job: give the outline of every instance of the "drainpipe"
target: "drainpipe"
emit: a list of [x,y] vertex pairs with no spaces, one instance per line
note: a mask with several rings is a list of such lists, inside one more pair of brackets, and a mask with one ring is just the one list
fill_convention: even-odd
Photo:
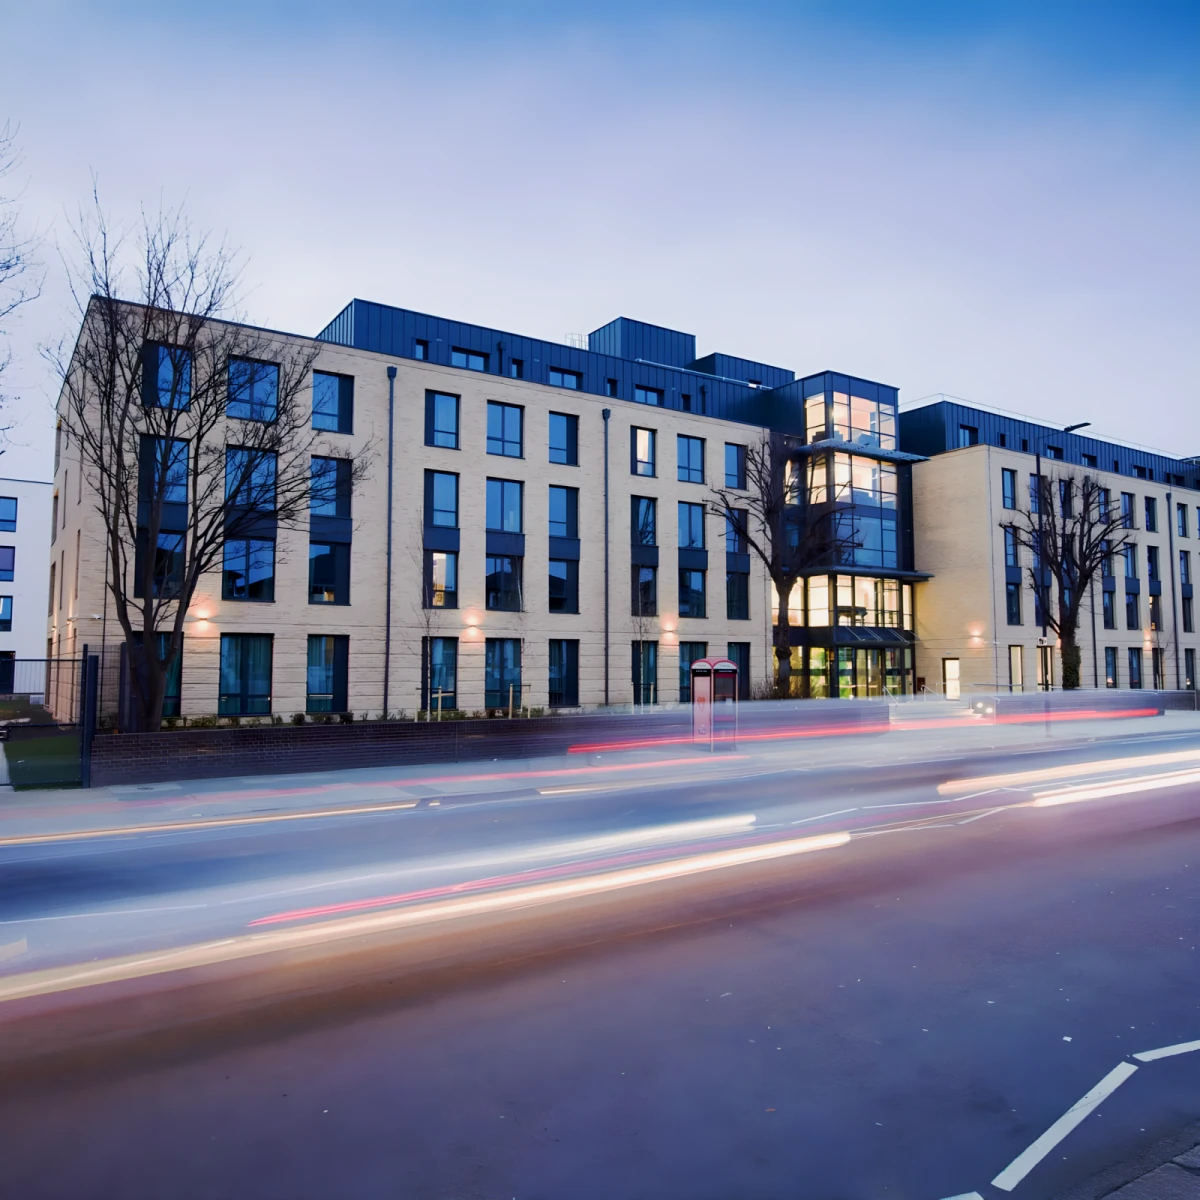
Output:
[[609,490],[609,422],[612,410],[606,408],[601,411],[604,424],[604,497],[603,501],[604,513],[604,702],[607,707],[610,703],[610,607]]
[[384,672],[383,689],[383,718],[387,719],[389,699],[391,633],[393,537],[394,419],[394,386],[397,370],[393,364],[387,367],[389,387],[388,427],[387,508],[385,616]]
[[1178,622],[1178,609],[1176,579],[1176,553],[1174,547],[1175,514],[1173,504],[1173,493],[1168,491],[1166,495],[1166,517],[1168,525],[1169,549],[1169,560],[1167,566],[1171,581],[1173,646],[1173,654],[1175,669],[1176,691],[1181,690],[1180,653]]

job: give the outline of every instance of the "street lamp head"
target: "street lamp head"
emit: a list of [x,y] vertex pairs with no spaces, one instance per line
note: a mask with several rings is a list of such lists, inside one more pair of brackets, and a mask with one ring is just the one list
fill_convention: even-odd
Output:
[[1090,421],[1084,421],[1065,427],[1061,432],[1065,433],[1072,432],[1091,425]]

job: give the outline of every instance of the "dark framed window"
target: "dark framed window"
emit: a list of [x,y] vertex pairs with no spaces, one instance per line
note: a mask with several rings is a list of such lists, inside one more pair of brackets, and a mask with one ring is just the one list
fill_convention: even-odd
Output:
[[0,596],[0,632],[11,632],[12,628],[13,614],[13,600],[12,596]]
[[677,434],[677,477],[679,481],[704,484],[704,439]]
[[656,516],[657,506],[655,498],[636,496],[631,496],[631,545],[657,546],[656,525]]
[[681,703],[690,703],[692,698],[691,693],[691,667],[693,662],[707,657],[707,643],[701,642],[681,642],[679,644],[679,699]]
[[451,348],[450,366],[481,372],[486,372],[488,368],[488,355],[478,352],[460,348]]
[[746,446],[738,444],[725,443],[725,487],[743,491],[746,487]]
[[1146,550],[1148,578],[1151,581],[1160,581],[1159,547],[1155,546],[1148,546]]
[[487,555],[485,567],[485,601],[487,610],[522,612],[522,582],[523,560],[519,556],[501,555]]
[[1126,625],[1127,630],[1140,630],[1139,594],[1135,593],[1125,595]]
[[1139,689],[1142,687],[1142,675],[1143,653],[1140,648],[1128,648],[1128,666],[1129,688]]
[[428,550],[424,554],[425,585],[424,592],[424,608],[457,608],[457,579],[458,553]]
[[1021,596],[1021,584],[1016,582],[1007,582],[1006,587],[1006,612],[1008,625],[1022,625]]
[[222,634],[220,646],[220,674],[218,712],[223,715],[262,715],[271,713],[272,701],[272,678],[273,640],[270,634]]
[[678,502],[678,545],[680,549],[705,549],[704,518],[704,504]]
[[318,371],[313,371],[313,405],[312,428],[327,432],[352,433],[353,427],[354,377]]
[[657,616],[657,567],[633,565],[631,569],[632,581],[631,614],[635,616]]
[[978,427],[961,424],[959,424],[957,447],[962,448],[977,445],[979,440],[979,436]]
[[511,707],[518,710],[522,703],[522,689],[521,668],[522,648],[520,639],[497,639],[487,638],[485,642],[485,707],[496,709]]
[[460,409],[460,396],[433,391],[426,391],[425,427],[425,445],[459,449]]
[[271,511],[275,509],[276,493],[276,456],[274,452],[247,448],[228,448],[226,452],[225,497],[229,505],[254,511]]
[[1081,461],[1084,466],[1093,469],[1097,468],[1098,464],[1097,456],[1085,452],[1081,452]]
[[570,414],[551,412],[549,416],[549,461],[553,463],[578,466],[578,417]]
[[517,533],[523,532],[523,484],[518,481],[493,478],[487,478],[486,483],[486,527],[487,531]]
[[726,596],[727,620],[749,620],[749,577],[748,573],[726,571]]
[[1147,532],[1157,532],[1157,503],[1154,497],[1146,496],[1144,499],[1144,508],[1145,528]]
[[580,390],[581,378],[578,373],[550,367],[547,374],[548,381],[551,385],[565,388],[571,390]]
[[1135,496],[1131,493],[1121,492],[1121,505],[1122,527],[1128,529],[1134,528]]
[[421,339],[415,339],[413,345],[413,357],[418,360],[425,361],[429,360],[429,344],[427,340]]
[[1161,690],[1164,686],[1165,671],[1164,666],[1164,653],[1162,649],[1157,647],[1151,649],[1152,675],[1152,685],[1155,690]]
[[231,418],[270,422],[275,420],[277,414],[279,375],[279,366],[275,364],[246,359],[231,359],[228,368],[228,395],[226,413]]
[[[153,551],[150,582],[153,596],[167,598],[179,595],[183,583],[185,554],[185,534],[176,532],[160,531]],[[138,598],[145,596],[145,584],[148,555],[150,551],[148,530],[144,528],[138,530],[135,554],[134,596]],[[6,577],[0,570],[0,581]]]
[[550,559],[548,564],[549,584],[549,612],[578,613],[579,609],[578,590],[578,562],[573,560],[564,560]]
[[657,389],[639,386],[635,386],[634,393],[635,402],[655,406],[662,406],[663,394],[661,390]]
[[725,531],[726,549],[727,553],[748,554],[748,510],[733,509],[726,512]]
[[579,640],[556,639],[549,642],[549,706],[554,707],[576,707],[579,703]]
[[1150,594],[1149,599],[1149,618],[1151,630],[1161,631],[1163,627],[1162,620],[1162,596]]
[[160,501],[171,504],[187,503],[189,452],[188,441],[142,435],[140,442],[138,485],[138,500],[145,502]]
[[1178,552],[1179,556],[1179,568],[1180,582],[1189,585],[1192,581],[1190,566],[1190,552],[1182,550]]
[[309,604],[349,605],[350,601],[350,544],[311,541],[309,551]]
[[1194,648],[1187,648],[1184,652],[1184,687],[1188,690],[1195,690],[1197,685],[1196,664],[1196,656]]
[[549,489],[549,536],[578,539],[578,489],[552,485]]
[[681,393],[681,409],[685,412],[692,412],[692,396],[688,393]]
[[487,454],[519,458],[523,456],[523,410],[520,406],[488,401],[487,406]]
[[222,599],[229,600],[263,602],[274,602],[275,562],[275,543],[272,539],[229,539],[224,543],[223,556]]
[[1109,688],[1118,688],[1117,647],[1106,647],[1104,651],[1105,661],[1105,686]]
[[190,352],[183,348],[151,343],[146,346],[143,358],[143,402],[145,406],[179,410],[186,410],[190,403],[192,361]]
[[1005,565],[1009,567],[1015,567],[1020,565],[1019,548],[1016,531],[1013,527],[1005,527],[1003,532],[1005,551]]
[[639,476],[656,477],[656,431],[637,427],[631,427],[631,473]]
[[458,528],[458,492],[459,478],[457,474],[426,470],[425,475],[425,524],[431,527]]
[[618,398],[618,380],[609,377],[606,381],[606,388],[605,395],[611,398]]
[[451,637],[422,638],[424,655],[423,671],[422,708],[428,712],[447,712],[457,708],[457,655],[458,639]]
[[1035,474],[1030,474],[1029,479],[1029,511],[1036,514],[1039,510],[1038,476]]
[[679,569],[679,613],[680,617],[704,618],[706,614],[705,571],[688,569]]
[[352,461],[347,459],[313,456],[311,460],[310,497],[310,513],[314,515],[347,518],[351,517],[352,475]]
[[508,373],[511,378],[519,379],[524,378],[524,361],[519,358],[510,358]]
[[0,497],[0,532],[15,532],[17,524],[18,502],[17,498],[9,497]]
[[1047,445],[1046,450],[1046,454],[1048,458],[1057,461],[1061,461],[1065,458],[1063,448],[1052,445]]
[[751,644],[747,642],[728,642],[727,647],[727,657],[738,667],[738,675],[737,684],[739,700],[748,700],[751,696],[750,663],[750,654]]
[[1103,628],[1111,630],[1115,630],[1117,626],[1115,603],[1115,592],[1106,591],[1102,593],[1102,610]]
[[657,641],[632,641],[632,672],[633,700],[635,705],[656,704],[658,699],[657,658],[658,645]]
[[349,637],[344,635],[309,635],[307,639],[306,706],[307,713],[348,712],[348,657]]
[[1131,543],[1127,543],[1123,548],[1123,553],[1125,568],[1125,577],[1137,579],[1138,575],[1137,546]]
[[[1189,534],[1188,508],[1186,504],[1177,504],[1177,532],[1179,537],[1183,538],[1187,538]],[[0,528],[4,528],[1,520],[0,522]],[[4,500],[0,500],[1,506]]]
[[[181,710],[181,688],[182,666],[184,647],[182,638],[180,652],[166,672],[166,683],[161,714],[163,718],[179,717]],[[160,662],[165,662],[169,652],[171,635],[161,631],[156,636],[158,658]],[[142,631],[134,631],[135,643],[139,646],[144,644]]]

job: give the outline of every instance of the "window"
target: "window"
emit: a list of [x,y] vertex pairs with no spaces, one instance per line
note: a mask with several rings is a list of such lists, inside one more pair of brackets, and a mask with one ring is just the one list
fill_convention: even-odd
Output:
[[348,635],[309,635],[307,640],[306,708],[307,713],[348,712]]
[[457,608],[457,575],[458,553],[448,552],[428,550],[425,554],[425,608]]
[[1004,432],[999,432],[997,436],[998,438],[998,443],[999,447],[1003,448],[1007,447],[1007,434]]
[[7,532],[15,532],[17,523],[18,499],[9,497],[0,497],[0,531]]
[[631,545],[653,546],[657,544],[656,533],[656,500],[648,497],[631,496]]
[[677,476],[679,481],[704,484],[704,439],[681,435],[677,435]]
[[746,449],[744,445],[725,443],[725,487],[743,491],[746,487]]
[[220,646],[220,675],[218,712],[223,715],[262,715],[271,713],[272,656],[273,652],[272,635],[252,634],[222,634]]
[[662,390],[639,386],[635,386],[635,402],[655,406],[662,406],[663,398]]
[[186,349],[158,344],[148,344],[144,352],[143,365],[143,402],[145,406],[181,410],[186,410],[190,403],[191,367],[191,355]]
[[678,507],[678,545],[680,549],[701,549],[705,548],[704,533],[704,508],[702,504],[679,502]]
[[9,596],[0,596],[0,632],[12,632],[13,597]]
[[553,463],[578,466],[578,417],[573,415],[551,412],[549,416],[549,461]]
[[275,541],[259,539],[230,539],[224,543],[223,554],[222,599],[247,601],[270,602],[274,600],[275,556]]
[[518,406],[489,401],[487,405],[487,454],[521,458],[523,454],[523,409]]
[[1029,511],[1036,514],[1039,510],[1038,476],[1032,473],[1029,477]]
[[179,594],[183,582],[185,538],[184,534],[175,532],[159,532],[151,562],[147,561],[149,553],[149,531],[143,528],[138,531],[135,553],[134,596],[140,598],[145,595],[146,573],[149,568],[152,595],[158,597],[173,597]]
[[[166,673],[165,687],[161,714],[164,718],[180,716],[183,646],[181,642],[180,650]],[[161,632],[156,635],[157,652],[159,662],[165,663],[170,651],[171,634]],[[135,643],[139,646],[144,644],[141,631],[134,631]]]
[[1147,562],[1148,578],[1151,582],[1160,580],[1159,565],[1159,549],[1155,546],[1147,546]]
[[727,620],[749,620],[749,573],[726,571],[726,586]]
[[309,551],[309,604],[320,604],[348,605],[350,601],[350,544],[311,541]]
[[1184,650],[1184,687],[1189,690],[1196,690],[1196,657],[1194,649],[1189,648]]
[[727,657],[738,667],[738,700],[750,699],[750,642],[729,642],[727,646]]
[[636,706],[657,703],[657,657],[658,643],[654,641],[633,641],[632,646],[632,671],[633,701]]
[[458,528],[458,475],[444,472],[425,471],[425,524],[431,527]]
[[1021,598],[1021,584],[1016,582],[1007,582],[1006,587],[1006,604],[1007,624],[1012,625],[1022,625]]
[[1093,454],[1081,453],[1081,461],[1084,466],[1092,469],[1096,469],[1098,465],[1097,456]]
[[682,411],[689,412],[693,411],[692,406],[692,396],[687,393],[681,393],[681,405]]
[[681,703],[690,703],[692,698],[691,693],[691,663],[707,657],[707,643],[701,642],[679,642],[679,699]]
[[1144,480],[1151,477],[1150,473],[1145,466],[1135,465],[1133,469],[1136,478]]
[[1117,647],[1106,647],[1104,651],[1105,661],[1105,687],[1110,688],[1117,688],[1119,684],[1117,666]]
[[426,396],[425,423],[425,444],[444,448],[459,449],[460,399],[457,395],[427,391]]
[[59,503],[59,494],[56,489],[52,497],[52,505],[50,539],[51,546],[55,543],[58,529]]
[[1144,507],[1145,529],[1149,532],[1157,532],[1157,503],[1154,497],[1148,496],[1144,498]]
[[310,514],[317,516],[347,518],[351,517],[351,493],[352,465],[351,460],[313,456],[311,460],[310,493]]
[[351,433],[353,429],[354,378],[349,376],[313,371],[313,407],[312,428],[326,432]]
[[457,638],[447,637],[422,638],[424,654],[423,668],[422,707],[426,712],[448,712],[457,708]]
[[415,339],[413,349],[413,357],[418,360],[425,361],[429,359],[429,344],[427,340],[419,339]]
[[1111,591],[1103,591],[1102,596],[1103,622],[1103,628],[1112,630],[1117,628],[1115,609],[1115,592]]
[[1017,471],[1011,471],[1005,466],[1000,473],[1000,491],[1005,508],[1017,508]]
[[654,430],[636,427],[631,428],[631,473],[639,476],[654,477],[656,473],[656,434]]
[[578,538],[578,489],[558,486],[549,486],[549,536],[574,539]]
[[548,564],[549,572],[549,612],[578,613],[579,609],[578,594],[578,562],[573,560],[550,559]]
[[1127,543],[1123,548],[1123,553],[1125,568],[1125,577],[1135,579],[1138,577],[1137,549],[1136,545]]
[[1133,493],[1121,492],[1121,505],[1122,527],[1128,529],[1134,528],[1134,514],[1135,498]]
[[1098,491],[1098,515],[1100,523],[1107,524],[1111,519],[1111,494],[1109,489],[1101,487]]
[[517,639],[490,639],[485,640],[485,708],[520,708],[522,701],[521,663],[521,642]]
[[578,640],[556,640],[549,641],[549,707],[576,707],[579,702],[578,695],[579,691],[578,680],[579,646]]
[[735,509],[726,512],[725,531],[726,553],[744,554],[748,552],[748,511]]
[[234,507],[258,511],[272,511],[275,507],[276,456],[274,452],[241,448],[228,448],[226,452],[225,494],[227,502]]
[[1073,502],[1073,492],[1072,481],[1068,479],[1059,479],[1059,505],[1061,514],[1068,517],[1072,516]]
[[1163,627],[1162,622],[1162,600],[1160,595],[1151,594],[1149,597],[1149,613],[1150,629],[1157,631],[1161,631]]
[[1009,645],[1008,650],[1008,680],[1010,692],[1020,692],[1024,690],[1023,675],[1023,647],[1019,645]]
[[[1177,504],[1177,532],[1179,537],[1186,539],[1189,535],[1188,509],[1186,504]],[[0,522],[0,529],[5,527]],[[0,506],[4,501],[0,500]]]
[[524,378],[524,360],[517,358],[511,358],[509,361],[508,375],[512,378],[520,379]]
[[[48,614],[53,616],[57,563],[51,562],[50,567],[48,607]],[[3,551],[12,548],[0,547],[0,580],[13,580],[11,565],[6,575],[3,569],[4,556]],[[8,561],[12,561],[10,553]]]
[[523,485],[517,481],[489,478],[486,481],[486,530],[496,532],[522,533],[523,529]]
[[188,442],[179,439],[161,438],[143,435],[141,439],[138,484],[138,500],[145,502],[160,501],[167,504],[187,502]]
[[1179,552],[1179,571],[1181,583],[1190,584],[1192,581],[1190,569],[1190,552],[1181,550]]
[[979,440],[979,432],[977,427],[961,424],[960,423],[958,433],[958,447],[961,448],[977,445]]
[[1063,448],[1051,445],[1047,445],[1046,450],[1046,455],[1050,460],[1061,461],[1065,458]]
[[454,367],[467,369],[482,372],[486,372],[488,368],[488,355],[459,348],[451,348],[450,365]]
[[487,555],[485,566],[485,601],[487,610],[522,612],[522,558],[508,555]]
[[679,615],[683,617],[704,618],[706,614],[705,572],[701,570],[687,569],[679,569]]
[[272,422],[277,414],[279,371],[278,365],[251,360],[232,359],[228,368],[228,397],[226,413],[231,418],[255,420],[265,422]]
[[1129,687],[1139,690],[1142,686],[1142,667],[1143,657],[1141,648],[1129,648],[1128,655]]
[[606,395],[611,398],[618,398],[618,380],[610,378],[606,380]]
[[632,582],[631,613],[635,616],[657,616],[657,567],[634,565],[631,570]]
[[551,385],[565,388],[571,390],[579,390],[581,381],[579,373],[552,368],[548,372],[548,381]]
[[1127,593],[1125,598],[1126,616],[1126,630],[1140,630],[1139,593]]
[[1019,551],[1019,545],[1016,532],[1012,527],[1004,527],[1005,563],[1006,567],[1016,567],[1020,566]]

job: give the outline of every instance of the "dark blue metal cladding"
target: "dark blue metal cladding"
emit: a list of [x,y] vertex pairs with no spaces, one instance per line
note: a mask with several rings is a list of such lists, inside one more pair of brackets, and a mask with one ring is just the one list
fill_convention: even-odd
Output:
[[675,367],[687,367],[695,358],[695,339],[694,335],[620,317],[588,335],[589,350],[613,357],[642,361]]
[[769,389],[781,387],[795,380],[795,373],[790,370],[719,353],[713,353],[683,365],[692,370],[745,382],[755,382]]
[[1083,455],[1093,456],[1097,469],[1137,478],[1135,468],[1143,468],[1158,482],[1195,489],[1200,486],[1195,463],[1075,433],[1063,433],[1053,427],[949,401],[942,401],[900,414],[900,435],[901,449],[928,456],[959,447],[960,427],[964,426],[977,431],[979,443],[1034,454],[1040,443],[1044,457],[1049,457],[1047,446],[1063,450],[1063,461],[1085,467]]

